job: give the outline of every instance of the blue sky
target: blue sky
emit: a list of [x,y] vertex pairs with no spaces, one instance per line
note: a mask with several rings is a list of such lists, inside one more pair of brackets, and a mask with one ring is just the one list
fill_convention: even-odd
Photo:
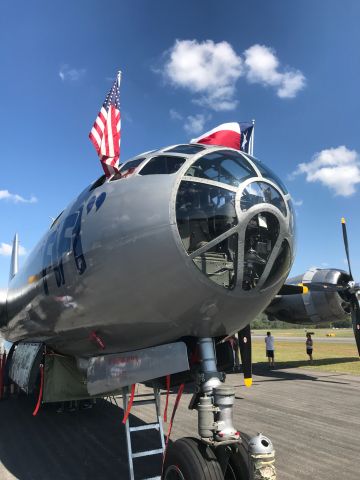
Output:
[[208,1],[137,0],[17,1],[0,3],[0,56],[1,62],[0,115],[1,148],[0,201],[0,288],[7,285],[10,259],[8,255],[14,232],[19,233],[23,256],[32,249],[58,213],[88,184],[101,175],[102,171],[88,134],[117,70],[122,69],[121,99],[122,129],[121,161],[147,150],[187,140],[224,122],[256,120],[255,155],[282,177],[296,202],[298,232],[297,255],[292,273],[297,274],[312,266],[346,268],[341,234],[340,217],[346,216],[354,277],[360,280],[360,258],[357,245],[360,234],[359,201],[360,180],[359,91],[360,65],[360,2],[356,0],[339,1],[239,0]]

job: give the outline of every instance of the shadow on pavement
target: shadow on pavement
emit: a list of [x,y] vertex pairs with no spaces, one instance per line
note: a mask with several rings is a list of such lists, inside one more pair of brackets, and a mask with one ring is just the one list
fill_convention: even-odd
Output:
[[[306,380],[320,382],[324,382],[342,384],[347,384],[346,380],[342,381],[329,380],[329,377],[338,376],[344,378],[342,374],[327,372],[319,372],[325,374],[327,378],[318,377],[316,371],[309,371],[309,374],[293,371],[295,372],[283,371],[292,368],[300,368],[305,366],[309,366],[309,362],[303,361],[294,361],[292,362],[277,362],[275,368],[269,369],[267,363],[258,363],[253,365],[253,374],[265,377],[271,377],[274,381],[289,380]],[[314,360],[311,366],[322,365],[327,365],[351,362],[359,361],[358,357],[345,357],[345,358]],[[261,383],[261,380],[256,380],[256,383]]]
[[[116,480],[128,478],[128,468],[125,430],[122,424],[123,410],[117,406],[104,400],[99,400],[92,409],[56,414],[57,407],[53,404],[43,405],[36,417],[31,416],[35,402],[34,398],[20,395],[17,399],[0,401],[0,478],[4,478],[1,469],[5,467],[14,477],[20,480]],[[158,475],[162,458],[158,455],[134,460],[136,479]],[[159,448],[159,435],[157,431],[147,431],[133,433],[133,451],[138,451]],[[145,424],[139,419],[131,414],[130,425],[137,426]]]
[[[308,360],[298,361],[276,362],[276,368],[281,368],[286,369],[293,368],[297,368],[313,366],[313,367],[325,365],[331,365],[345,363],[360,362],[360,357],[343,357],[341,358],[337,358],[315,359],[311,364]],[[258,365],[268,365],[264,363],[266,362],[257,364]]]

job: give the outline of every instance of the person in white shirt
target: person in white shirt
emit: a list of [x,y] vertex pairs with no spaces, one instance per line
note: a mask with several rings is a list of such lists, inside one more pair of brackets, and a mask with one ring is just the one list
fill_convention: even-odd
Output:
[[265,338],[266,349],[266,353],[268,360],[269,366],[270,368],[275,366],[274,363],[274,337],[272,336],[270,330],[269,332],[268,330],[267,335]]
[[313,355],[312,357],[313,349],[313,342],[310,332],[306,333],[306,352],[309,357],[309,361],[312,362],[313,360]]

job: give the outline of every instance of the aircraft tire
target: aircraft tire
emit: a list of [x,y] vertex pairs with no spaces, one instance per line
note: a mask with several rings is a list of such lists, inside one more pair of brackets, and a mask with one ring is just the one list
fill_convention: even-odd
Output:
[[166,454],[164,469],[163,480],[225,480],[219,463],[212,449],[204,444],[198,439],[190,437],[185,437],[178,440],[170,446]]
[[234,453],[230,456],[226,470],[224,474],[224,480],[250,480],[250,472],[248,467],[248,463],[245,456],[243,451],[239,451]]

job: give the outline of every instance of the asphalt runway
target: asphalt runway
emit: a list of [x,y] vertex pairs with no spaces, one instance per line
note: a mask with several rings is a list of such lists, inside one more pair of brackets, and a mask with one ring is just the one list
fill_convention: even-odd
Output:
[[[261,431],[273,441],[276,450],[277,480],[359,480],[358,462],[360,439],[359,394],[360,388],[360,378],[343,374],[315,373],[298,369],[268,370],[266,366],[256,364],[253,388],[247,389],[243,386],[241,373],[228,375],[228,382],[236,387],[236,404],[234,412],[234,424],[239,430],[252,435]],[[17,398],[0,402],[0,480],[128,480],[127,461],[124,431],[121,423],[123,412],[118,406],[103,400],[98,401],[94,409],[58,414],[54,405],[43,406],[36,418],[31,416],[36,399],[21,396]],[[197,414],[186,409],[192,393],[184,392],[173,429],[172,440],[185,436],[195,435],[197,427]],[[139,478],[155,475],[160,463],[160,458],[149,457],[145,460],[137,460],[136,469]],[[144,406],[134,409],[131,421],[135,426],[154,419],[151,407]],[[138,432],[134,450],[157,448],[156,437],[148,437]],[[175,399],[176,388],[170,399],[171,410]],[[139,392],[144,391],[144,387],[139,387]]]

